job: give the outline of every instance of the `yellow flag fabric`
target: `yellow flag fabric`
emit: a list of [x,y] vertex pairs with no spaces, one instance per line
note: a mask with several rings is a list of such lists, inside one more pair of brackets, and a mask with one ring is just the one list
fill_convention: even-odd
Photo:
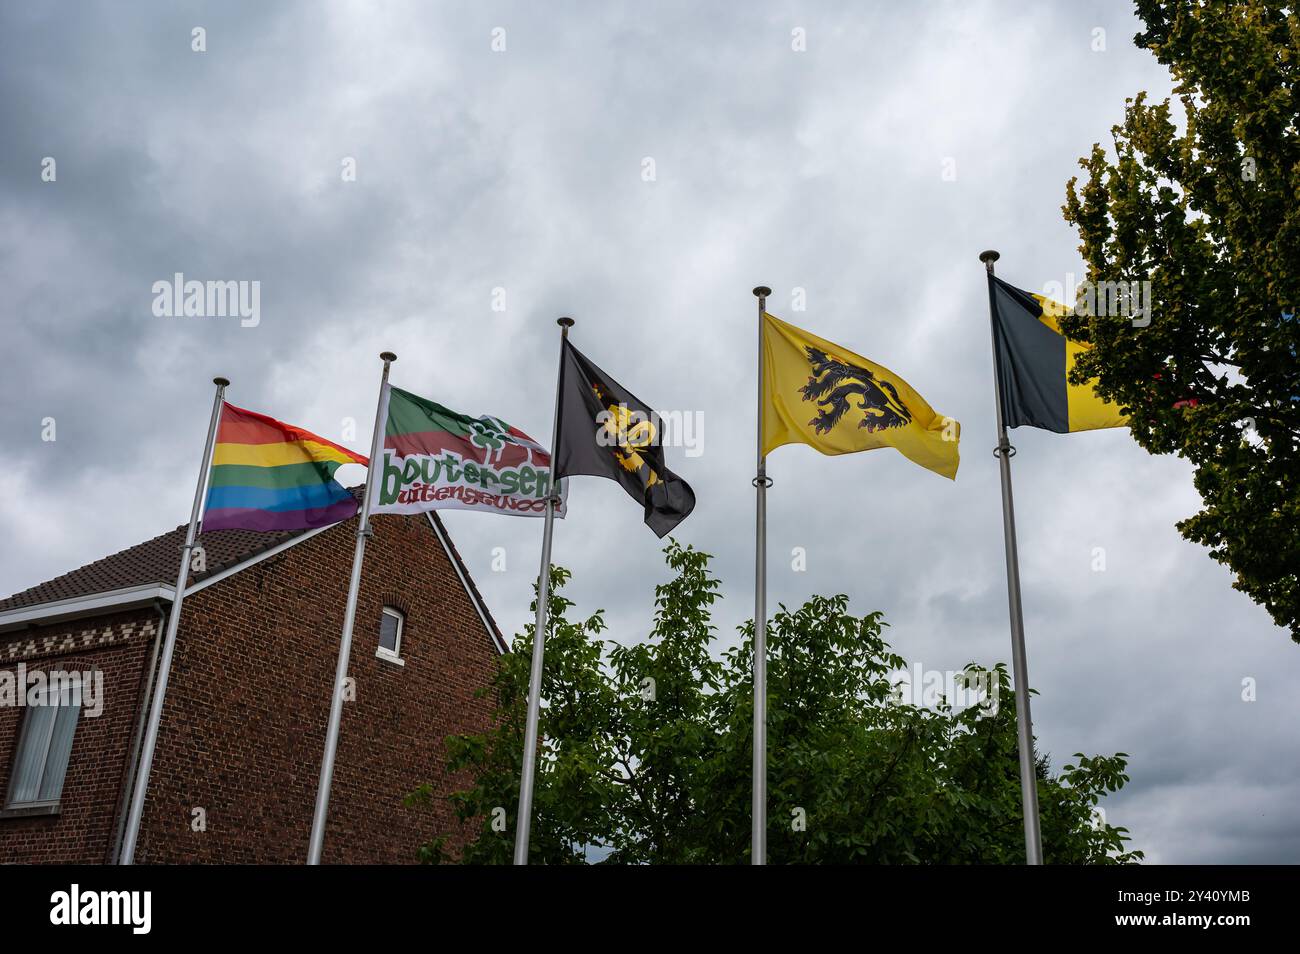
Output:
[[762,445],[764,455],[785,444],[804,443],[829,456],[892,446],[914,463],[954,480],[959,464],[959,423],[937,412],[900,377],[884,367],[769,314],[763,314],[762,343],[765,386]]
[[[1119,405],[1105,400],[1098,395],[1092,382],[1079,385],[1069,383],[1068,376],[1073,369],[1079,355],[1090,349],[1091,345],[1067,339],[1065,343],[1065,359],[1067,406],[1067,417],[1070,432],[1128,426],[1128,417],[1121,412]],[[1058,320],[1072,312],[1065,305],[1041,295],[1033,294],[1042,311],[1040,321],[1058,334],[1065,337]]]

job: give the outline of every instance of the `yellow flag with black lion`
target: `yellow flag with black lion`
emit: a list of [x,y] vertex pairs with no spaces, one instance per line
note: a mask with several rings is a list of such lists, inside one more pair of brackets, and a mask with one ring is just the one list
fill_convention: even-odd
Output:
[[938,413],[898,375],[860,355],[765,313],[763,317],[762,350],[765,395],[762,418],[762,449],[764,456],[784,444],[804,443],[827,455],[837,455],[891,446],[916,464],[954,480],[959,464],[960,425],[953,419]]

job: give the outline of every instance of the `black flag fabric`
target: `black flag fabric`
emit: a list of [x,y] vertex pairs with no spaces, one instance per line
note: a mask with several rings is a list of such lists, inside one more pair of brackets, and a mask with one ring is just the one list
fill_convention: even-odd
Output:
[[644,504],[645,522],[660,538],[667,534],[693,511],[696,496],[688,483],[667,469],[662,444],[662,422],[659,415],[598,368],[565,339],[559,389],[558,438],[555,450],[555,479],[583,474],[604,477],[617,481],[632,498]]

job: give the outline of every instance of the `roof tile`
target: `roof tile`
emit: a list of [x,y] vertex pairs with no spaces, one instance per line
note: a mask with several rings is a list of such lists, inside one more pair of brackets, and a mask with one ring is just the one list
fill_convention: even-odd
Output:
[[[145,542],[126,549],[1,600],[0,612],[92,595],[130,587],[154,584],[174,586],[179,568],[179,559],[188,527],[187,523]],[[189,583],[193,584],[309,531],[301,530],[262,532],[239,530],[222,530],[202,533],[198,542],[205,549],[206,569],[201,573],[192,573]],[[354,496],[360,497],[363,487],[348,488]]]

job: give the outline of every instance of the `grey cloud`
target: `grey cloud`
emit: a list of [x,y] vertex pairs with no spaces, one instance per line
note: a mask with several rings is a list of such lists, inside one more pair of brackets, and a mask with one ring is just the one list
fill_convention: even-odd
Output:
[[[1031,290],[1082,268],[1059,206],[1076,160],[1120,118],[1124,98],[1142,89],[1168,94],[1168,75],[1128,41],[1137,28],[1127,4],[878,6],[501,4],[489,6],[246,4],[90,4],[0,11],[0,274],[6,293],[0,438],[8,453],[0,479],[0,587],[11,593],[179,523],[187,512],[214,373],[232,377],[231,400],[339,438],[344,418],[357,421],[357,449],[367,441],[382,348],[398,351],[394,382],[469,412],[498,414],[545,442],[551,429],[557,315],[576,316],[575,343],[653,407],[703,412],[706,450],[698,459],[670,449],[669,464],[694,484],[701,503],[677,536],[714,554],[726,588],[717,618],[723,642],[752,611],[755,304],[750,287],[772,285],[771,311],[888,365],[963,426],[962,469],[952,484],[885,450],[833,460],[794,446],[770,458],[771,602],[796,603],[812,592],[848,592],[857,611],[884,610],[896,648],[932,669],[1009,657],[981,248],[1000,248],[999,274]],[[1172,523],[1196,507],[1188,467],[1147,457],[1122,434],[1016,434],[1015,476],[1037,731],[1058,765],[1076,751],[1132,753],[1132,784],[1108,809],[1158,861],[1294,861],[1300,831],[1295,812],[1297,650]],[[663,563],[635,505],[610,481],[579,480],[556,538],[556,559],[576,571],[571,594],[583,611],[607,607],[614,639],[643,639]],[[525,623],[541,523],[450,512],[446,521],[504,629]],[[153,318],[150,285],[179,271],[191,277],[263,281],[262,324]],[[1240,702],[1240,678],[1259,678],[1259,701]],[[39,161],[58,158],[58,183],[40,183]],[[790,572],[792,546],[808,548],[808,573]],[[189,51],[194,25],[207,27],[208,53]],[[39,441],[42,417],[58,419],[59,441]],[[340,161],[355,156],[359,181],[340,182]],[[490,30],[507,29],[507,52],[490,52]],[[790,51],[792,28],[807,30],[808,52]],[[506,548],[507,572],[491,572],[492,548]],[[1107,52],[1090,51],[1093,28],[1107,29]],[[791,311],[793,288],[807,290],[807,312]],[[490,310],[493,288],[506,288],[507,311]],[[1091,571],[1094,546],[1106,548],[1106,572]],[[641,181],[643,158],[655,159],[657,181]],[[956,181],[940,178],[944,158],[956,160]]]

